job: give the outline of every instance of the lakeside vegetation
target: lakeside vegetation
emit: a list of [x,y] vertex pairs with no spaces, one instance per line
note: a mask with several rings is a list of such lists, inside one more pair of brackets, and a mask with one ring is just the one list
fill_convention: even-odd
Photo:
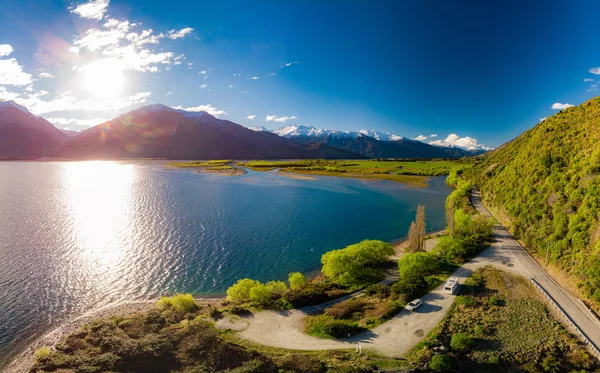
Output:
[[580,292],[582,296],[595,304],[595,309],[600,311],[600,146],[600,127],[597,122],[600,112],[600,98],[594,98],[579,106],[566,109],[543,121],[511,142],[489,154],[482,163],[464,172],[481,190],[482,198],[517,239],[521,240],[531,253],[538,256],[539,262],[558,268]]
[[189,294],[168,298],[163,298],[149,311],[124,317],[94,320],[61,341],[54,349],[43,347],[35,351],[36,361],[30,373],[72,373],[76,372],[87,373],[105,372],[126,373],[161,373],[165,372],[180,373],[264,373],[309,372],[313,373],[340,372],[369,372],[381,365],[395,366],[395,360],[371,353],[369,357],[354,354],[350,351],[294,351],[264,347],[239,339],[231,332],[214,329],[212,322],[219,312],[213,306],[196,304]]
[[475,272],[465,283],[451,310],[444,319],[425,339],[409,352],[407,359],[414,367],[424,371],[447,372],[458,371],[481,372],[510,372],[514,371],[535,372],[589,372],[598,370],[597,360],[590,356],[582,342],[572,335],[561,325],[539,297],[538,293],[525,278],[517,276],[489,267]]

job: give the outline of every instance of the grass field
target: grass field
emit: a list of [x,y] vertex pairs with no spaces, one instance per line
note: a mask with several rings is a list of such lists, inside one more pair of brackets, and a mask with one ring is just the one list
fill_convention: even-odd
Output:
[[598,362],[588,353],[583,344],[568,332],[555,318],[541,299],[539,294],[525,278],[519,277],[489,267],[478,271],[463,285],[452,309],[443,321],[418,345],[406,356],[414,366],[422,366],[430,362],[434,355],[434,348],[444,346],[448,352],[443,356],[452,371],[487,372],[491,371],[504,372],[522,371],[529,372],[560,372],[599,371]]

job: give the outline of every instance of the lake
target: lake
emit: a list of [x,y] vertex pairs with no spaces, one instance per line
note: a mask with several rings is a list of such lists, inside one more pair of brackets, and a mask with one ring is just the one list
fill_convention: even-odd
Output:
[[232,177],[198,173],[192,170],[169,170],[156,162],[0,162],[0,362],[0,368],[6,364],[11,354],[42,332],[57,326],[67,318],[97,307],[123,302],[148,299],[177,292],[211,295],[220,295],[239,278],[248,277],[260,280],[283,279],[292,271],[309,272],[319,268],[322,253],[367,239],[390,241],[405,236],[418,204],[426,205],[428,231],[444,228],[444,200],[452,190],[445,185],[443,177],[429,178],[429,188],[417,189],[389,181],[326,177],[316,177],[312,180],[296,179],[273,172],[264,173],[249,171],[247,175]]

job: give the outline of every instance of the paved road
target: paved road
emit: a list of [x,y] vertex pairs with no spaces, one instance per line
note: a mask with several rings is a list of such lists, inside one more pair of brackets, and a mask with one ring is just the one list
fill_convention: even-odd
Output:
[[[600,349],[600,322],[584,308],[577,298],[559,285],[526,251],[512,236],[504,227],[496,224],[495,231],[495,235],[497,240],[503,251],[513,256],[520,267],[520,271],[535,279],[541,287],[543,287],[568,316],[583,332],[595,345],[597,349]],[[493,216],[481,202],[479,190],[474,190],[472,198],[472,203],[479,212],[487,216]]]

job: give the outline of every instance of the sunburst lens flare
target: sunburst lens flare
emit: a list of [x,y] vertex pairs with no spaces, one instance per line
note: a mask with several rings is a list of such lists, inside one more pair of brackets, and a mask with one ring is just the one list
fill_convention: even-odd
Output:
[[120,94],[124,85],[124,77],[123,70],[119,64],[114,61],[106,60],[101,60],[89,64],[84,69],[84,81],[86,89],[92,93],[95,96],[102,98],[114,98]]

